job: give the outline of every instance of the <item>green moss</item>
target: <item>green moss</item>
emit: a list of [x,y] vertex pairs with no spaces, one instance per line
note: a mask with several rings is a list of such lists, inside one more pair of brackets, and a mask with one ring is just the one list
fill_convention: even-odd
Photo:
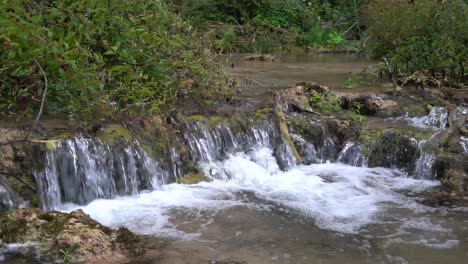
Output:
[[258,120],[263,119],[273,111],[272,107],[271,106],[269,107],[261,108],[255,111],[254,115],[253,116],[254,120]]
[[422,116],[427,114],[427,105],[423,104],[419,104],[415,103],[416,104],[409,104],[402,107],[401,111],[404,113],[409,113],[407,114],[411,117],[418,116]]
[[207,181],[209,179],[202,173],[188,173],[181,178],[177,180],[177,183],[182,184],[196,184],[203,181]]
[[128,142],[131,141],[132,137],[131,132],[127,129],[121,126],[117,125],[110,125],[106,127],[98,137],[105,143],[110,145],[114,145],[118,140],[124,140]]
[[74,133],[70,132],[66,132],[55,136],[49,139],[54,140],[63,140],[72,138],[76,135]]
[[200,115],[193,115],[186,118],[190,121],[197,122],[202,122],[206,120],[206,118],[204,116]]
[[296,163],[299,164],[303,163],[302,157],[300,156],[294,143],[290,136],[284,113],[280,110],[276,110],[275,113],[277,117],[279,124],[279,130],[284,140],[286,140],[287,144],[289,145],[292,152],[296,160]]
[[142,250],[142,244],[141,246],[142,240],[138,237],[136,236],[126,228],[120,228],[117,232],[117,242],[121,243],[124,247],[131,255],[135,256],[140,254]]
[[380,129],[376,129],[368,128],[366,129],[362,129],[360,134],[357,140],[360,144],[361,142],[362,150],[361,148],[362,153],[364,156],[368,156],[372,145],[378,138],[380,138],[384,130]]
[[303,135],[307,134],[309,130],[309,122],[306,118],[298,117],[300,116],[297,116],[293,117],[288,120],[290,125],[297,134]]
[[219,125],[220,123],[229,124],[229,122],[228,118],[220,116],[211,116],[208,118],[210,126],[214,128],[215,127]]
[[0,229],[0,236],[2,241],[6,243],[24,243],[28,241],[26,234],[27,225],[27,221],[24,219],[19,219],[14,221],[10,218],[11,212],[6,214],[1,218],[0,223],[1,224]]
[[44,142],[45,147],[47,151],[55,151],[58,146],[59,140],[48,140]]

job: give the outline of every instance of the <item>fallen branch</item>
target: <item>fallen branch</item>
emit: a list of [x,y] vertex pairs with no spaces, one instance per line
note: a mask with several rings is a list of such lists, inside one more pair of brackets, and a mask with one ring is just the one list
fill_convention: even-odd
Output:
[[253,80],[251,81],[263,87],[264,87],[266,86],[261,83],[257,81]]
[[398,89],[396,90],[403,88],[399,86],[396,81],[394,72],[393,71],[391,68],[391,67],[386,57],[384,59],[385,62],[389,73],[392,81],[395,86]]

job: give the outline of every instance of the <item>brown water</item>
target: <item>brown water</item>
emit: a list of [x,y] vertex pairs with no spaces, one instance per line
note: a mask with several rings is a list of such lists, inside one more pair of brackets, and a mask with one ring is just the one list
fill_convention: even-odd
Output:
[[375,63],[367,58],[361,56],[342,54],[290,54],[278,56],[280,62],[260,62],[242,61],[243,55],[224,56],[218,59],[223,64],[226,71],[240,80],[241,91],[237,96],[250,97],[271,94],[276,90],[282,89],[293,86],[300,81],[315,82],[329,86],[336,90],[353,92],[361,87],[351,90],[344,87],[344,82],[352,76],[361,72],[366,68],[370,68],[375,67]]

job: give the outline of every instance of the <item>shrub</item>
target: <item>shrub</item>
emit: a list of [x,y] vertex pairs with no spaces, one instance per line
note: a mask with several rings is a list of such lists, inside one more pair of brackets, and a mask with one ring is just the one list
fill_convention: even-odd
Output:
[[78,1],[71,0],[55,1],[41,0],[35,1],[12,0],[0,2],[0,105],[0,109],[25,110],[37,107],[44,86],[43,77],[34,60],[41,64],[49,80],[49,91],[46,102],[48,112],[65,112],[83,120],[100,116],[114,117],[118,112],[130,113],[159,112],[161,108],[175,102],[181,92],[209,96],[216,90],[221,89],[225,83],[224,77],[218,73],[207,53],[187,24],[167,9],[166,5],[159,0],[119,0],[99,1],[86,0]]
[[372,0],[366,10],[368,30],[368,47],[375,57],[387,57],[394,71],[408,72],[410,73],[419,70],[427,70],[441,68],[451,68],[458,67],[462,69],[468,58],[467,46],[468,42],[468,5],[466,1],[462,0],[445,1],[429,0],[408,1],[404,0]]

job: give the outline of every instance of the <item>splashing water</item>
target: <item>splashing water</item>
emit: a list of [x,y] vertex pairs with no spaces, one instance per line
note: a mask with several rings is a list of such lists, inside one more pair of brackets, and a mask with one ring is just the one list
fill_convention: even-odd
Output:
[[[437,185],[437,182],[416,180],[405,177],[397,171],[380,168],[361,168],[329,163],[297,167],[285,172],[280,170],[273,156],[273,151],[268,148],[260,148],[248,153],[238,153],[230,155],[228,159],[209,164],[209,170],[218,172],[211,181],[193,185],[172,184],[164,186],[159,190],[130,197],[122,197],[112,200],[97,200],[82,208],[94,218],[106,225],[115,227],[125,226],[138,233],[157,235],[181,235],[177,220],[172,218],[179,212],[189,212],[208,216],[236,206],[243,206],[260,210],[269,210],[275,206],[293,210],[314,222],[320,228],[347,233],[354,233],[369,224],[381,221],[380,214],[393,207],[418,208],[419,205],[400,193],[401,190],[421,191]],[[201,230],[193,234],[184,234],[188,237],[200,234]],[[249,198],[244,197],[245,193],[251,194]],[[70,209],[75,207],[68,205]]]

